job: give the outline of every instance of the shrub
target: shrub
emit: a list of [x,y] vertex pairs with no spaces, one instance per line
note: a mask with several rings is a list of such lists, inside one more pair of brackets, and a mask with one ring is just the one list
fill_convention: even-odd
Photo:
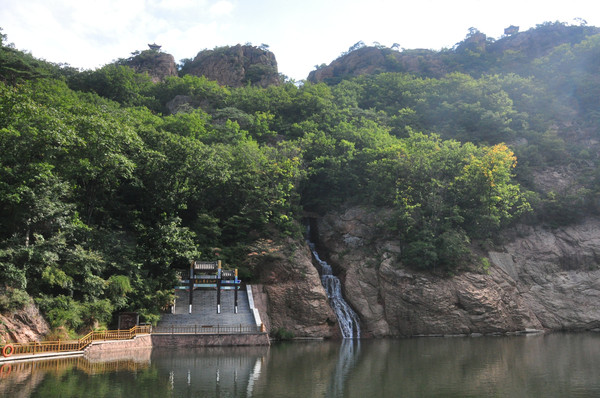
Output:
[[80,303],[67,296],[60,295],[55,297],[46,296],[36,299],[36,302],[52,328],[58,328],[63,326],[72,331],[78,330],[84,326],[84,323],[82,319],[82,307]]
[[19,289],[13,288],[8,287],[0,291],[0,312],[10,312],[21,309],[26,305],[30,303],[31,299],[29,295],[24,291]]
[[275,339],[280,340],[290,340],[294,338],[294,333],[282,327],[275,329],[270,332],[270,336]]

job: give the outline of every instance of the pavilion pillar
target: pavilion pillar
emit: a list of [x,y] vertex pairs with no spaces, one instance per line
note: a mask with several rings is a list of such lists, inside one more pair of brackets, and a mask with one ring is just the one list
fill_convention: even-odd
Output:
[[221,285],[222,275],[221,260],[218,260],[217,279],[217,314],[221,314]]
[[238,312],[238,270],[236,267],[235,272],[235,278],[233,288],[234,286],[234,313],[237,314]]
[[194,278],[194,261],[192,261],[190,266],[189,281],[189,314],[193,313],[192,312],[193,298]]

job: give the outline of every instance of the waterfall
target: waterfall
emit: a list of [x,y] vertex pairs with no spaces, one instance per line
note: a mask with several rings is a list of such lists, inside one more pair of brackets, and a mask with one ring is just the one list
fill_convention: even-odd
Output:
[[315,258],[320,265],[322,270],[321,277],[321,281],[326,291],[332,308],[337,316],[343,338],[346,339],[360,339],[360,329],[358,316],[348,304],[342,296],[340,280],[332,274],[332,268],[328,263],[321,259],[316,251],[314,243],[309,241],[308,244]]

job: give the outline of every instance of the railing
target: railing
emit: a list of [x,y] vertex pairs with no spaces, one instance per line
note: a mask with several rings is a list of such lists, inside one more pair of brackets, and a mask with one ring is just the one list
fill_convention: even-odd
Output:
[[0,348],[0,351],[4,357],[15,355],[34,355],[38,354],[51,353],[75,351],[81,351],[94,341],[119,340],[131,339],[139,334],[147,334],[151,333],[152,329],[151,325],[145,325],[141,326],[135,326],[128,330],[93,331],[78,340],[68,341],[51,341],[20,343],[7,343]]
[[115,340],[120,340],[131,339],[138,334],[147,334],[151,333],[152,329],[151,325],[143,325],[141,326],[135,326],[128,330],[117,330],[95,331],[89,333],[81,339],[79,341],[87,346],[90,342],[94,341]]
[[219,261],[209,262],[194,261],[193,266],[194,270],[212,271],[216,271],[219,267]]
[[264,325],[240,325],[197,325],[177,326],[173,325],[153,328],[151,325],[135,326],[128,330],[119,330],[93,331],[78,340],[68,341],[51,341],[20,343],[8,343],[0,347],[0,358],[7,357],[14,355],[32,355],[50,353],[81,351],[95,341],[120,340],[124,340],[131,339],[140,334],[248,334],[265,333]]
[[264,332],[264,327],[255,325],[241,325],[194,325],[179,326],[173,325],[153,328],[152,333],[155,334],[252,334]]

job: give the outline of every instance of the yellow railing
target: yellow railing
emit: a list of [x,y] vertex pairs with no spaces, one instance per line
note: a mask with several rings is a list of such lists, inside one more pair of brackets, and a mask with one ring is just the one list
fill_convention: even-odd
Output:
[[34,355],[38,354],[75,351],[81,351],[93,342],[96,341],[133,339],[138,334],[150,334],[153,328],[149,325],[143,326],[134,326],[132,329],[124,330],[93,331],[78,340],[66,341],[51,341],[20,343],[8,343],[0,347],[0,358],[16,355]]
[[127,330],[118,330],[92,331],[78,340],[66,341],[51,341],[20,343],[8,343],[0,347],[0,359],[16,355],[32,355],[50,353],[56,353],[74,351],[81,351],[95,341],[120,340],[124,340],[131,339],[140,334],[246,334],[265,333],[264,326],[248,325],[214,325],[170,326],[154,328],[154,330],[151,325],[137,326]]

